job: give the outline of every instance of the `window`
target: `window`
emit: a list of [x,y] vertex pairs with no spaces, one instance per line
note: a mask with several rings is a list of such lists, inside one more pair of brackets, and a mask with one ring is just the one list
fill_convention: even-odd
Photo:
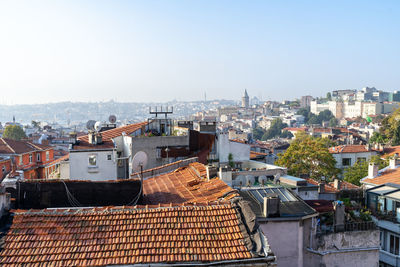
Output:
[[342,161],[342,165],[345,166],[351,166],[351,158],[343,158]]
[[21,155],[19,158],[19,165],[23,165],[23,158]]
[[37,153],[37,162],[40,162],[40,157],[41,159],[40,154],[40,153]]
[[112,159],[112,155],[107,155],[107,160],[111,160]]
[[32,163],[33,159],[33,155],[31,154],[29,154],[29,163]]
[[390,234],[390,250],[389,252],[396,255],[399,255],[399,243],[400,241],[398,236],[395,236]]
[[96,167],[97,165],[97,159],[96,155],[90,155],[88,159],[89,167]]
[[4,166],[2,166],[2,173],[4,174],[6,171],[6,167]]
[[357,162],[366,162],[366,158],[364,157],[359,157],[358,159],[357,157]]
[[49,161],[50,159],[50,155],[49,151],[46,151],[46,161]]

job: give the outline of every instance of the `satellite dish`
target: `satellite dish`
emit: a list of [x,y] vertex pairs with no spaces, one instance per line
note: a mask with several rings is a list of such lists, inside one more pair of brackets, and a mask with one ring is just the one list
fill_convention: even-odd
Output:
[[236,177],[237,178],[233,180],[233,185],[236,186],[245,186],[246,184],[246,179],[244,175],[240,175]]
[[94,128],[96,121],[92,120],[89,120],[86,124],[86,128],[89,130],[94,130]]
[[97,132],[98,131],[100,130],[102,126],[102,122],[101,121],[97,121],[96,123],[95,121],[94,128]]
[[115,123],[117,118],[116,117],[115,115],[110,115],[109,118],[109,122],[113,124]]
[[246,186],[250,186],[254,185],[255,181],[255,179],[253,175],[247,175],[245,176],[246,182]]
[[142,151],[138,151],[134,156],[132,162],[132,168],[133,172],[140,172],[141,170],[141,168],[142,166],[144,170],[146,166],[148,161],[148,158],[146,153]]

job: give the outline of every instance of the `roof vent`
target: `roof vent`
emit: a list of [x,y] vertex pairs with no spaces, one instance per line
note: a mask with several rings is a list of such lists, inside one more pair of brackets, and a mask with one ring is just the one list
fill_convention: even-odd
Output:
[[263,213],[264,217],[270,218],[271,217],[279,217],[280,215],[280,200],[279,196],[274,194],[274,195],[265,196],[264,198]]

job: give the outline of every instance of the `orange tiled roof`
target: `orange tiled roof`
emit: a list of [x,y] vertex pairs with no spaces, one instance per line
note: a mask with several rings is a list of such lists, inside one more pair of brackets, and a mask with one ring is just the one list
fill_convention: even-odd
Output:
[[363,183],[367,183],[371,184],[378,185],[389,183],[400,184],[400,168],[392,169],[389,168],[384,171],[379,173],[379,176],[378,176],[374,178],[367,178],[362,181]]
[[0,138],[0,154],[22,154],[37,151],[52,149],[52,147],[40,144],[33,144],[32,142],[26,141],[18,141],[10,139],[4,138]]
[[156,208],[143,207],[116,207],[110,208],[45,210],[16,212],[10,229],[5,238],[3,249],[0,254],[0,261],[2,266],[14,266],[18,265],[41,266],[45,265],[60,266],[93,266],[137,264],[199,262],[213,262],[227,260],[250,259],[252,255],[245,245],[244,236],[240,227],[242,223],[234,207],[228,202],[220,205],[160,207]]
[[394,146],[390,147],[384,148],[384,153],[383,157],[387,158],[388,157],[392,156],[396,153],[400,155],[400,146]]
[[[358,186],[343,180],[341,181],[340,182],[340,188],[338,189],[342,190],[355,189],[360,189],[360,187]],[[329,185],[332,187],[334,187],[334,182],[330,182]]]
[[157,176],[144,180],[143,187],[144,199],[143,201],[147,204],[162,203],[183,203],[188,202],[192,203],[196,202],[198,203],[218,200],[223,198],[228,199],[238,195],[237,191],[228,186],[227,184],[218,178],[216,178],[209,180],[205,179],[206,175],[206,170],[204,165],[200,163],[192,163],[187,167],[180,168],[172,172]]
[[252,151],[250,151],[250,159],[255,159],[259,157],[260,156],[267,156],[268,154],[260,152]]
[[[334,188],[334,187],[330,185],[325,183],[324,187],[324,191],[327,193],[336,193],[340,191]],[[309,179],[306,179],[308,183],[315,185],[318,185],[319,183],[319,182],[311,178],[307,178]]]
[[[128,135],[129,135],[138,130],[143,126],[147,125],[147,122],[140,122],[142,123],[138,123],[127,125],[125,126],[112,129],[101,132],[103,142],[107,141],[111,141],[113,137],[114,138],[122,135],[123,131],[124,132]],[[88,135],[83,135],[85,136],[78,137],[78,140],[87,143],[89,142],[89,138]]]
[[356,153],[371,152],[371,150],[368,150],[365,145],[339,145],[341,146],[331,147],[329,148],[329,152],[333,154],[344,153]]

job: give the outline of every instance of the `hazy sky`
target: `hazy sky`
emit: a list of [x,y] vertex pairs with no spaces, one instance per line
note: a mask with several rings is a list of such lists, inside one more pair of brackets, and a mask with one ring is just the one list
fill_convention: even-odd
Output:
[[70,1],[0,0],[0,104],[35,103],[67,101],[97,101],[113,99],[117,101],[135,101],[201,100],[207,92],[207,98],[239,99],[246,87],[250,96],[280,100],[293,98],[308,94],[318,96],[335,89],[360,88],[370,86],[392,91],[400,89],[400,1],[239,1],[204,0],[176,1],[116,1]]

